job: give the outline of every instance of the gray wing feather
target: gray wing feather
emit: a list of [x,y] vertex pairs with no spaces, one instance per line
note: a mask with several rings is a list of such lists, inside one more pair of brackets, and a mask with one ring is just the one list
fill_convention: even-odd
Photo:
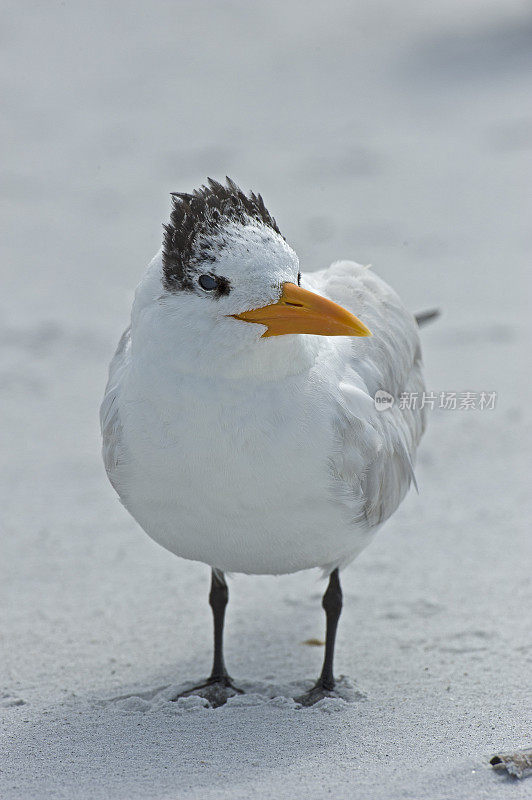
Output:
[[130,359],[130,328],[128,327],[121,336],[114,356],[110,364],[108,380],[100,410],[100,424],[102,436],[102,451],[105,468],[113,487],[118,491],[115,477],[118,464],[123,455],[122,432],[118,403],[121,382],[125,373],[128,368]]
[[[353,339],[351,359],[340,387],[340,400],[337,418],[337,449],[331,459],[333,490],[338,498],[351,509],[354,521],[374,528],[386,520],[396,509],[412,481],[416,486],[413,468],[417,447],[425,426],[425,411],[418,408],[401,408],[398,400],[402,392],[421,394],[424,388],[421,371],[421,353],[417,324],[414,317],[403,305],[394,291],[367,268],[351,262],[337,262],[328,269],[313,276],[316,288],[358,316],[372,331],[373,337]],[[388,392],[396,401],[385,411],[376,410],[374,399],[378,389]]]

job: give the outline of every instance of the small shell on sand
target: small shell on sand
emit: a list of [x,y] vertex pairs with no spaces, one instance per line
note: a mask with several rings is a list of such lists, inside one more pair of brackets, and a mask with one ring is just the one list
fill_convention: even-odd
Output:
[[532,770],[532,748],[525,748],[527,749],[518,750],[512,753],[502,753],[494,755],[490,760],[490,764],[497,770],[506,770],[509,774],[518,778],[522,778]]

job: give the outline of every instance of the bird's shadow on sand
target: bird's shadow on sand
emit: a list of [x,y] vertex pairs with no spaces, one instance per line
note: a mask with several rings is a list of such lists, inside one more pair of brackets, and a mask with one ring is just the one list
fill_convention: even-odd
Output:
[[[305,762],[317,752],[341,743],[343,739],[341,717],[352,710],[363,696],[345,679],[340,682],[340,690],[349,700],[322,701],[321,707],[302,709],[292,699],[295,694],[309,687],[309,683],[299,682],[284,687],[268,684],[246,683],[246,693],[217,709],[206,708],[197,696],[174,702],[169,698],[191,685],[139,687],[113,695],[80,698],[50,709],[37,721],[25,720],[11,740],[11,761],[20,768],[11,776],[26,796],[74,796],[80,791],[87,796],[145,797],[149,785],[149,796],[165,795],[181,788],[191,792],[209,786],[250,787],[273,770],[284,770],[299,762]],[[40,763],[43,769],[26,774],[20,767],[31,756],[32,763]]]

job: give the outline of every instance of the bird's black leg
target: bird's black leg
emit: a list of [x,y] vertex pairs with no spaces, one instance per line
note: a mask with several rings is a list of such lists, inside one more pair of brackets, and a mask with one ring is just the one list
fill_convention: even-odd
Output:
[[214,636],[214,649],[213,664],[209,682],[219,682],[230,681],[224,662],[223,649],[223,636],[225,616],[225,611],[228,601],[228,589],[223,572],[212,568],[211,583],[211,587],[209,597],[209,603],[211,607],[213,616]]
[[212,609],[214,633],[214,654],[211,674],[205,683],[181,693],[174,700],[184,697],[194,695],[206,698],[214,708],[225,704],[228,698],[243,691],[233,686],[225,666],[223,654],[223,636],[225,612],[228,601],[228,589],[223,572],[213,567],[211,577],[211,586],[209,596],[209,603]]
[[328,586],[322,600],[322,605],[326,614],[326,639],[324,660],[321,674],[315,686],[305,694],[295,700],[305,706],[311,706],[325,697],[334,696],[335,681],[333,671],[334,650],[337,628],[342,608],[342,593],[338,568],[331,573]]
[[323,689],[332,691],[335,685],[335,681],[333,673],[333,666],[335,642],[338,623],[342,609],[343,599],[339,576],[338,568],[331,573],[328,587],[322,599],[322,605],[326,614],[326,641],[324,662],[321,674],[318,683]]

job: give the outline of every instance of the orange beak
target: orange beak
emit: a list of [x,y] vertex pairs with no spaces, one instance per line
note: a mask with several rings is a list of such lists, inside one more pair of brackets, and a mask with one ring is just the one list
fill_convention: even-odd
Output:
[[286,282],[283,286],[282,295],[276,303],[252,310],[232,315],[236,319],[268,326],[261,338],[290,334],[310,334],[330,336],[371,336],[371,332],[358,318],[342,307],[330,300],[306,290],[292,283]]

